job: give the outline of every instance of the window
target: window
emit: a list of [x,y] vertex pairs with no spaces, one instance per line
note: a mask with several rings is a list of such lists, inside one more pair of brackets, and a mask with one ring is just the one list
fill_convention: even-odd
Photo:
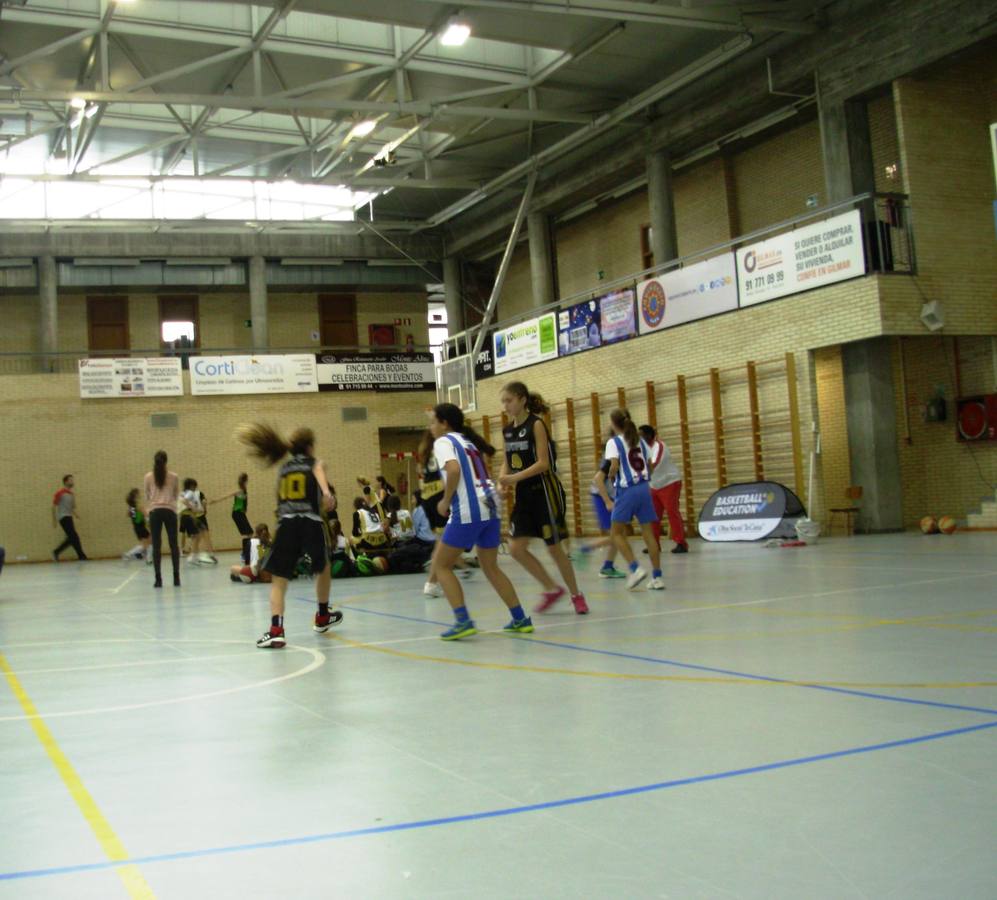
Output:
[[159,296],[160,332],[162,345],[169,349],[182,349],[200,346],[198,297],[194,295]]
[[126,353],[130,349],[128,311],[128,296],[87,296],[88,350],[95,355],[112,355]]
[[358,346],[356,303],[355,294],[320,294],[319,299],[320,332],[321,346],[326,347],[346,347],[353,348]]
[[437,364],[443,362],[444,352],[444,344],[448,336],[446,304],[430,303],[428,310],[428,330],[430,349]]
[[649,269],[653,267],[655,263],[651,243],[651,235],[652,229],[650,224],[645,224],[640,226],[640,246],[642,265],[642,269]]

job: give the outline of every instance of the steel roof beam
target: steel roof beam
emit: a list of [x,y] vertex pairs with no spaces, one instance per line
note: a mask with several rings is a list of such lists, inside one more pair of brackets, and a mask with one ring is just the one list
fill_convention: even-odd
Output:
[[[522,14],[538,13],[586,18],[601,18],[666,26],[739,32],[751,29],[805,33],[814,33],[817,29],[815,23],[787,20],[775,17],[741,13],[737,10],[693,9],[682,7],[657,5],[629,0],[539,0],[462,0],[462,6],[487,8],[518,12]],[[436,0],[416,0],[416,2],[436,2]]]
[[[28,101],[68,101],[75,97],[98,103],[124,103],[134,105],[193,105],[213,109],[237,109],[255,112],[287,112],[304,108],[330,112],[337,111],[429,116],[433,114],[458,117],[505,119],[509,120],[589,124],[595,119],[595,115],[548,109],[529,109],[438,104],[433,101],[411,101],[402,103],[360,100],[305,99],[270,96],[259,97],[217,94],[169,93],[130,93],[126,91],[97,91],[54,89],[31,89],[9,88],[10,98]],[[3,97],[4,88],[0,85],[0,100],[7,99]]]

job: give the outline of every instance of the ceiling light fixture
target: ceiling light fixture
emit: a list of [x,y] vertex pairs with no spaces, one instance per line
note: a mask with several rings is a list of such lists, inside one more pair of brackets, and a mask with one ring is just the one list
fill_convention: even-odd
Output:
[[377,120],[369,119],[358,122],[352,129],[350,133],[351,138],[354,137],[364,137],[373,132],[377,125]]
[[83,110],[86,105],[86,100],[81,97],[72,97],[69,102],[70,107],[77,110]]
[[447,46],[462,46],[466,41],[470,35],[471,31],[470,26],[461,22],[451,21],[443,33],[440,38],[440,44]]

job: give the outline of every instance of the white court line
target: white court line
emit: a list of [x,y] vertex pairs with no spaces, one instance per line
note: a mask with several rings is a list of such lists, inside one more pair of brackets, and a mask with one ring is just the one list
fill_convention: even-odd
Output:
[[120,591],[140,574],[142,574],[142,570],[136,570],[116,588],[110,590],[110,593],[117,595]]
[[26,669],[18,669],[12,674],[21,675],[51,673],[91,671],[146,666],[162,665],[198,661],[198,662],[231,659],[254,656],[259,658],[265,656],[257,650],[240,653],[235,653],[206,656],[183,656],[151,660],[142,660],[118,663],[110,663],[85,666]]
[[[689,613],[768,604],[784,601],[815,598],[867,590],[870,586],[860,586],[815,593],[799,594],[757,599],[724,604],[716,604],[694,607],[686,607],[620,616],[595,617],[591,616],[574,616],[564,622],[546,623],[535,626],[535,630],[580,626],[588,622],[614,622]],[[969,578],[997,576],[997,572],[984,572],[968,575],[948,576],[943,578],[920,580],[889,585],[890,588],[902,588]],[[434,640],[438,640],[438,634],[373,642],[369,641],[359,642],[364,646],[378,646]],[[480,633],[500,634],[502,629],[481,629]],[[358,649],[345,644],[334,644],[332,648],[343,649]],[[636,596],[647,592],[631,592]]]
[[[39,712],[38,715],[46,719],[84,716],[143,709],[153,707],[193,702],[215,697],[230,695],[248,690],[285,682],[306,675],[325,664],[326,657],[321,651],[297,645],[287,644],[286,649],[299,651],[312,655],[312,661],[301,669],[274,678],[235,687],[180,697],[157,700],[140,703],[60,712]],[[34,717],[25,715],[0,717],[0,722],[27,720]],[[217,643],[235,643],[231,641],[221,641]],[[187,641],[175,640],[174,643],[182,643]],[[212,643],[203,639],[200,643]]]

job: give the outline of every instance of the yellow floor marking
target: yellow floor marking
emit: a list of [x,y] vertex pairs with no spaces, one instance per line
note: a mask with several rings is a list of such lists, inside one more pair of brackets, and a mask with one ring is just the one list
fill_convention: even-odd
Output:
[[[36,735],[72,797],[97,839],[109,860],[127,862],[129,855],[110,824],[100,811],[95,801],[83,784],[82,780],[60,748],[2,653],[0,653],[0,669],[5,675],[11,689],[25,713]],[[155,896],[138,867],[126,864],[115,868],[130,897],[147,899]]]
[[[632,674],[486,662],[420,654],[359,642],[331,633],[326,633],[326,637],[356,648],[415,661],[430,662],[499,671],[515,671],[543,674],[552,674],[613,680],[622,680],[716,684],[733,684],[784,687],[797,686],[859,688],[914,688],[933,689],[997,687],[997,681],[965,682],[916,682],[906,683],[884,682],[806,681],[785,680],[771,681],[731,676],[700,676]],[[503,635],[504,640],[518,639]],[[530,638],[517,638],[525,641]]]

